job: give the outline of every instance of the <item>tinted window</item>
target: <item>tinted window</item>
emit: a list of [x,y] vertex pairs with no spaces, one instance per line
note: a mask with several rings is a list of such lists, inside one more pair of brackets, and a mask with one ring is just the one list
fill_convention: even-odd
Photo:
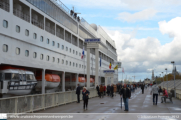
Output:
[[29,36],[29,30],[26,29],[25,31],[25,35],[28,36]]
[[26,80],[34,80],[34,76],[31,74],[26,74]]
[[16,32],[19,33],[20,33],[20,26],[17,25],[16,28]]
[[8,22],[5,20],[3,20],[3,27],[6,28],[8,27]]
[[20,79],[19,76],[20,78],[19,74],[15,73],[13,73],[12,76],[12,80],[19,80]]
[[5,73],[5,80],[11,80],[11,73]]
[[8,45],[4,44],[3,47],[3,52],[7,52],[8,50]]

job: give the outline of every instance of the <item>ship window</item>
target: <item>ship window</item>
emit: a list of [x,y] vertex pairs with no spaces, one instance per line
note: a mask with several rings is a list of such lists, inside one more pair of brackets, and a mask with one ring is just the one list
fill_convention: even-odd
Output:
[[60,60],[58,59],[60,58],[57,58],[57,62],[58,64]]
[[61,47],[60,46],[59,42],[58,44],[57,42],[57,48]]
[[75,64],[73,61],[73,66],[74,68]]
[[34,75],[30,74],[26,74],[26,80],[34,80]]
[[41,54],[40,57],[41,60],[43,60],[43,54]]
[[83,64],[82,67],[83,69]]
[[16,54],[19,55],[20,53],[20,48],[16,48]]
[[81,68],[81,64],[79,64],[79,68]]
[[34,40],[35,39],[37,38],[37,34],[35,32],[33,35]]
[[62,51],[64,49],[64,45],[62,45]]
[[27,50],[25,50],[25,56],[28,57],[29,55],[29,51]]
[[19,74],[16,73],[12,73],[12,80],[19,80],[20,78]]
[[75,53],[74,49],[73,51],[73,55]]
[[49,44],[49,39],[47,37],[47,44]]
[[43,36],[41,36],[40,39],[41,42],[43,42]]
[[4,28],[8,28],[8,22],[5,20],[3,20],[3,26]]
[[70,61],[70,65],[71,67],[71,63]]
[[29,30],[26,29],[25,31],[25,35],[28,36],[29,36]]
[[64,60],[62,58],[62,64],[64,64]]
[[52,42],[52,46],[55,46],[55,42],[53,40]]
[[76,62],[76,67],[78,67],[78,64]]
[[81,53],[79,53],[79,56],[81,56]]
[[76,56],[78,54],[77,50],[76,52]]
[[20,26],[16,25],[16,32],[19,33],[20,33]]
[[55,62],[55,57],[53,57],[52,61]]
[[86,67],[87,66],[84,66],[84,70]]
[[5,73],[5,80],[11,80],[11,73]]
[[71,52],[71,47],[70,49],[70,54]]
[[66,61],[66,65],[68,65],[68,61]]
[[66,51],[68,51],[68,47],[66,47]]
[[37,53],[35,51],[33,54],[33,58],[36,58],[37,57]]
[[3,47],[3,52],[7,52],[8,50],[8,45],[4,44]]
[[49,56],[47,54],[46,60],[49,61]]

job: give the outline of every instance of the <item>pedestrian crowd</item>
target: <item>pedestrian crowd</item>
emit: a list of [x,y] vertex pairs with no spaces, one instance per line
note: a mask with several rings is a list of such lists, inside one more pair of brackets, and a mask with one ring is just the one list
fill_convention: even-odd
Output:
[[[105,86],[106,85],[97,85],[96,87],[97,93],[100,98],[104,98],[102,97],[107,96],[113,98],[116,94],[116,93],[120,94],[121,100],[121,105],[122,103],[122,98],[124,103],[125,109],[124,111],[129,111],[129,107],[128,102],[129,104],[129,100],[131,97],[131,93],[135,92],[136,89],[141,88],[142,92],[143,95],[144,93],[144,89],[146,89],[151,86],[152,87],[151,90],[150,94],[154,95],[153,96],[153,105],[157,105],[158,99],[158,94],[162,93],[163,94],[161,98],[162,104],[168,96],[167,90],[164,87],[163,90],[160,86],[158,87],[155,83],[151,84],[119,84],[119,83],[115,85],[113,84]],[[88,106],[88,101],[90,92],[88,91],[86,87],[83,87],[82,94],[83,98],[83,109],[86,110],[87,110]],[[76,90],[77,98],[77,103],[80,103],[80,100],[81,88],[78,83],[78,85]]]

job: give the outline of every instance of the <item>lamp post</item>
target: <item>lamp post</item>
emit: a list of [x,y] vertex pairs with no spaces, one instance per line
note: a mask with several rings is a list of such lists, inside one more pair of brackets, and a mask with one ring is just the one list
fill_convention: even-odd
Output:
[[[164,77],[163,79],[163,89],[164,87]],[[163,71],[162,73],[162,78],[163,76]]]
[[174,63],[176,62],[172,61],[171,62],[173,65],[174,79],[174,96],[176,97],[175,84],[175,76]]
[[165,68],[166,72],[166,76],[167,84],[167,93],[168,91],[168,84],[167,73],[167,68]]

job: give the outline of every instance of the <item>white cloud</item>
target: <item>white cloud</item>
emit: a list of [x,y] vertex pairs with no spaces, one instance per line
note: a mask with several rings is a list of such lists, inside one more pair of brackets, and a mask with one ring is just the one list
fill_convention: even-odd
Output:
[[140,21],[145,20],[147,20],[155,16],[157,12],[157,10],[153,9],[145,9],[145,10],[131,14],[132,13],[125,12],[119,13],[118,17],[115,19],[122,20],[129,22],[134,22],[142,20]]
[[174,60],[176,62],[177,66],[181,65],[181,61],[180,63],[181,57],[180,53],[181,51],[181,36],[179,33],[181,30],[181,17],[177,17],[167,22],[163,21],[159,23],[159,30],[164,34],[173,34],[173,41],[164,45],[161,45],[159,39],[150,37],[139,39],[134,38],[134,36],[135,35],[122,33],[121,31],[105,29],[108,32],[112,39],[114,39],[116,44],[118,56],[118,59],[122,59],[121,60],[123,64],[122,64],[127,70],[127,72],[143,72],[152,69],[156,70],[158,72],[162,71],[163,72],[166,67],[170,71],[172,70],[172,66],[170,62]]

